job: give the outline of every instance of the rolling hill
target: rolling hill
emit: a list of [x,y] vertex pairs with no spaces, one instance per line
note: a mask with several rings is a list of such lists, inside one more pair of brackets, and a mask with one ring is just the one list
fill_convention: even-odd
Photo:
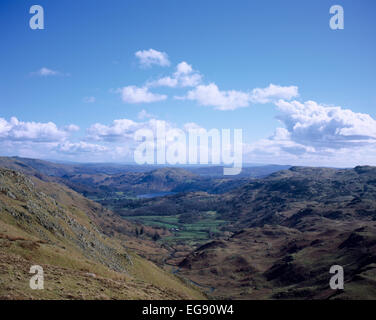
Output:
[[[139,221],[149,222],[148,215],[155,218],[158,213],[163,217],[180,217],[189,215],[191,220],[205,219],[207,212],[216,212],[213,216],[216,221],[224,221],[220,233],[216,233],[214,239],[201,244],[197,242],[192,247],[192,252],[185,257],[173,261],[178,269],[177,273],[195,282],[214,290],[209,294],[217,298],[246,299],[303,299],[311,298],[376,299],[376,168],[364,166],[351,169],[342,169],[295,167],[274,173],[264,179],[255,179],[236,189],[220,195],[194,192],[146,200],[119,212],[126,218],[133,219],[140,216]],[[332,265],[343,265],[346,275],[346,291],[340,292],[331,290],[328,285],[330,277],[329,270]],[[180,258],[187,248],[178,249],[185,243],[182,239],[176,246],[175,256]]]
[[[111,287],[104,293],[110,298],[200,298],[204,296],[195,289],[202,288],[210,298],[221,299],[376,299],[376,167],[364,166],[348,169],[293,167],[258,178],[253,177],[230,179],[215,176],[216,168],[202,170],[201,174],[185,168],[155,168],[150,171],[105,172],[97,166],[87,169],[72,166],[67,169],[63,165],[16,158],[1,158],[0,163],[30,175],[26,176],[11,170],[1,169],[0,200],[1,210],[0,227],[2,261],[12,261],[26,270],[26,262],[38,256],[37,261],[47,267],[62,268],[82,285],[89,274],[95,273],[98,279],[116,279],[130,288],[122,293]],[[55,286],[48,297],[102,298],[97,279],[85,294],[74,295],[76,289],[67,277],[63,294],[57,293],[59,286]],[[345,291],[334,291],[329,288],[329,270],[332,265],[342,265],[345,271]],[[16,274],[11,280],[16,284],[27,276],[27,272],[18,273],[6,262],[0,265],[3,275]],[[174,192],[167,196],[140,198],[133,197],[142,192]],[[84,197],[86,193],[103,197],[94,202]],[[13,297],[23,297],[20,288],[15,285]],[[62,272],[58,269],[52,272],[56,281]],[[146,290],[150,284],[154,290]]]
[[61,183],[78,192],[88,197],[95,199],[127,197],[133,197],[138,195],[165,192],[186,192],[203,191],[216,194],[227,192],[244,184],[253,178],[262,177],[279,170],[289,168],[289,166],[267,165],[263,166],[245,167],[239,176],[223,176],[223,166],[196,166],[176,167],[172,168],[163,166],[110,164],[69,164],[57,163],[41,160],[16,157],[0,157],[0,167],[16,170],[26,174],[35,176],[41,180]]
[[[16,171],[0,168],[0,298],[5,299],[203,299],[204,297],[200,292],[186,284],[176,277],[162,270],[154,264],[141,257],[126,246],[131,237],[127,232],[130,223],[124,223],[119,230],[113,229],[112,233],[117,232],[120,237],[106,235],[105,232],[114,218],[109,212],[65,187],[24,175]],[[45,290],[31,290],[29,286],[29,270],[32,265],[39,265],[43,267],[45,276]],[[104,214],[98,216],[98,211]]]

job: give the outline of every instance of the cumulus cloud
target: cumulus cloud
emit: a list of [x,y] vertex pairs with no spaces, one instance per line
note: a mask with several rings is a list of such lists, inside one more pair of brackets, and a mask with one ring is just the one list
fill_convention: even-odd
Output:
[[[148,88],[157,87],[182,88],[187,87],[194,87],[183,96],[175,96],[175,100],[187,100],[196,101],[199,105],[206,106],[211,106],[219,110],[233,110],[244,107],[247,107],[251,104],[263,104],[273,102],[280,99],[290,100],[299,96],[297,86],[282,86],[271,84],[265,88],[256,88],[251,91],[229,90],[220,90],[215,83],[202,84],[202,80],[203,76],[190,65],[186,61],[182,61],[177,65],[174,73],[168,76],[162,77],[156,80],[148,81],[143,87],[131,86],[127,86],[117,91],[121,93],[123,101],[129,103],[148,103],[167,99],[167,95],[151,93]],[[141,65],[148,67],[154,64],[166,66],[170,64],[166,53],[157,51],[152,49],[135,52],[136,57],[140,60]]]
[[117,120],[114,120],[112,124],[108,126],[100,123],[96,123],[87,129],[88,134],[88,138],[99,141],[114,141],[119,139],[123,137],[131,137],[137,125],[137,123],[132,120],[126,119],[121,119]]
[[80,127],[74,124],[70,124],[70,125],[64,127],[64,130],[68,132],[75,132],[80,130]]
[[117,90],[121,95],[123,102],[128,103],[136,104],[139,103],[148,103],[166,100],[168,96],[161,94],[157,94],[150,92],[148,88],[146,87],[127,86]]
[[250,98],[248,93],[243,92],[234,90],[226,91],[220,91],[216,84],[211,83],[208,85],[199,85],[194,89],[189,91],[185,97],[176,97],[176,99],[184,99],[197,101],[198,104],[205,106],[213,106],[219,110],[233,110],[242,107],[248,107]]
[[313,166],[348,167],[352,167],[360,165],[376,165],[376,144],[362,145],[336,149],[328,148],[322,148],[318,149],[297,143],[289,139],[277,141],[274,137],[264,139],[248,144],[243,148],[244,152],[244,162],[255,163],[272,163],[292,165]]
[[211,83],[207,85],[199,85],[195,88],[187,93],[186,96],[180,97],[178,96],[174,99],[197,101],[198,104],[205,106],[212,106],[219,110],[233,110],[244,107],[248,107],[252,103],[258,103],[262,104],[274,101],[277,99],[290,99],[298,95],[298,88],[293,86],[289,87],[284,87],[276,85],[270,84],[269,87],[263,89],[259,88],[253,89],[252,92],[248,92],[233,90],[221,91],[215,83]]
[[68,135],[69,131],[77,128],[73,125],[69,126],[68,129],[59,129],[54,122],[49,122],[45,123],[33,122],[26,122],[20,121],[15,117],[11,117],[10,122],[0,117],[0,139],[3,140],[24,141],[45,142],[57,141],[64,140]]
[[195,130],[204,129],[201,126],[194,122],[188,122],[183,125],[184,130],[187,132],[189,132],[189,130]]
[[[9,121],[3,118],[0,118],[0,149],[3,155],[14,155],[14,154],[25,157],[40,158],[60,158],[61,153],[68,153],[68,146],[72,150],[71,155],[75,149],[76,155],[84,151],[85,146],[88,152],[90,146],[85,143],[75,144],[68,141],[71,133],[79,130],[80,128],[76,125],[72,124],[59,128],[54,122],[48,122],[44,123],[31,121],[29,122],[19,120],[15,117],[12,117]],[[93,147],[90,151],[94,151]]]
[[200,73],[194,70],[193,70],[192,66],[187,63],[188,62],[183,61],[177,65],[176,70],[172,76],[163,77],[157,80],[149,82],[147,85],[150,86],[164,86],[173,88],[178,87],[194,87],[201,83],[202,77]]
[[158,124],[163,124],[167,131],[168,130],[175,128],[172,124],[166,121],[162,120],[150,119],[147,121],[141,121],[139,122],[128,119],[118,119],[113,121],[111,125],[106,125],[99,123],[97,123],[88,128],[87,132],[88,134],[88,139],[99,141],[104,141],[111,142],[118,141],[133,140],[135,132],[140,129],[149,129],[155,132],[157,128]]
[[[141,142],[134,139],[136,135],[142,136],[144,134],[148,135],[151,133],[153,137],[153,142],[148,142],[154,150],[158,150],[165,144],[167,148],[172,146],[175,148],[179,144],[179,149],[183,150],[187,156],[190,147],[176,138],[182,134],[188,137],[190,130],[204,129],[197,124],[192,122],[184,124],[180,127],[170,122],[162,120],[151,119],[139,122],[128,119],[117,119],[108,125],[97,123],[91,126],[87,131],[87,141],[93,140],[97,143],[106,144],[109,150],[106,152],[106,156],[115,158],[115,159],[127,157],[128,160],[133,159],[134,152]],[[198,146],[201,154],[207,152],[212,149],[210,145],[202,145],[201,142]]]
[[142,121],[138,122],[130,119],[117,119],[108,125],[97,123],[88,128],[86,140],[89,141],[95,141],[98,143],[104,144],[108,147],[108,151],[106,151],[106,159],[112,158],[117,161],[121,159],[129,161],[133,160],[133,152],[137,145],[137,143],[134,138],[135,134],[138,130],[145,129],[151,130],[155,135],[158,123],[164,125],[168,130],[173,127],[169,122],[150,119],[147,121]]
[[292,141],[306,145],[309,145],[318,148],[329,148],[336,149],[345,147],[358,146],[365,143],[376,143],[376,120],[367,114],[360,113],[356,113],[348,109],[344,109],[340,107],[332,107],[318,104],[317,102],[309,101],[303,103],[296,101],[289,102],[284,100],[279,100],[276,104],[280,113],[277,118],[282,121],[290,135]]
[[247,161],[256,162],[274,162],[277,158],[279,163],[303,165],[350,166],[366,164],[376,165],[376,120],[367,114],[353,112],[352,110],[320,104],[314,101],[305,102],[280,100],[275,103],[279,112],[277,117],[284,126],[276,129],[273,135],[267,138],[248,144],[245,149]]
[[[249,156],[248,160],[257,161],[257,158],[264,158],[262,157],[273,159],[275,159],[268,163],[275,163],[277,159],[280,162],[283,158],[292,159],[296,159],[293,157],[297,157],[309,153],[313,153],[316,151],[313,147],[300,144],[292,140],[289,132],[284,128],[277,128],[272,136],[268,138],[262,139],[250,144],[246,144],[244,148],[244,152]],[[262,162],[266,160],[261,160]]]
[[[280,100],[275,103],[279,111],[278,118],[283,126],[276,128],[275,132],[270,136],[252,143],[244,143],[244,162],[279,163],[298,165],[352,166],[362,164],[376,165],[376,120],[367,114],[357,113],[347,109],[323,105],[313,101],[304,102]],[[79,130],[74,124],[59,128],[54,123],[24,122],[20,121],[16,118],[6,119],[0,118],[0,148],[3,154],[40,158],[81,160],[85,161],[132,160],[134,150],[137,144],[134,139],[135,133],[140,129],[151,130],[156,138],[158,126],[163,126],[167,132],[171,130],[187,132],[193,129],[203,129],[200,125],[194,122],[188,122],[179,127],[171,122],[150,118],[146,121],[136,121],[129,119],[118,119],[107,125],[99,123],[94,124],[88,128],[86,137],[80,141],[70,141],[70,133]],[[143,110],[141,118],[145,119],[152,116]],[[174,142],[169,134],[166,142],[169,146]]]
[[298,86],[282,86],[271,84],[265,88],[257,88],[253,89],[251,96],[251,101],[254,103],[260,103],[262,104],[271,102],[279,99],[290,100],[298,96]]
[[161,52],[153,49],[149,49],[149,50],[136,51],[135,55],[139,60],[140,65],[144,67],[151,67],[152,65],[156,65],[164,67],[170,65],[170,60],[169,62],[168,56],[165,52]]

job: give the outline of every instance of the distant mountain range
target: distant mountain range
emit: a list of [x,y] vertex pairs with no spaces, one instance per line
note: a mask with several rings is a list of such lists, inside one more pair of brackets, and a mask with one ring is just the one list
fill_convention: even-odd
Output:
[[172,168],[166,167],[106,164],[70,164],[54,163],[42,160],[13,157],[0,157],[0,167],[8,168],[22,172],[26,174],[35,176],[43,180],[62,183],[86,196],[101,198],[115,192],[122,192],[128,195],[133,195],[160,192],[168,192],[206,191],[212,193],[221,193],[229,190],[245,182],[250,178],[261,177],[289,167],[290,166],[269,165],[243,168],[242,174],[231,178],[223,176],[223,168],[219,166],[215,167],[203,167],[197,166]]

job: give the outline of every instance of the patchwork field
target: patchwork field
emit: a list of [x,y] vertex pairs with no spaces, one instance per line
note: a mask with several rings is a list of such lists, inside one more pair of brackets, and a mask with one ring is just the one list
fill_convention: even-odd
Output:
[[182,220],[182,215],[166,216],[135,216],[123,217],[127,220],[142,223],[143,225],[168,229],[172,235],[163,237],[158,241],[160,241],[169,245],[183,244],[194,246],[204,243],[213,238],[217,234],[221,232],[220,228],[226,225],[226,221],[218,219],[215,211],[208,211],[201,219],[187,223]]

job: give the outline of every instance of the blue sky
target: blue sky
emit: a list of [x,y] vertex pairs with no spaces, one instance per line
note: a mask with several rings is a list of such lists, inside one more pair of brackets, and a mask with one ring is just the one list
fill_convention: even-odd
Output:
[[[376,3],[372,0],[348,1],[312,1],[287,0],[245,1],[197,0],[77,1],[6,1],[0,3],[0,31],[2,42],[0,59],[0,154],[82,161],[131,161],[130,133],[137,129],[151,126],[150,121],[156,119],[164,121],[171,127],[182,128],[189,122],[203,128],[242,128],[247,162],[254,162],[341,166],[361,164],[376,164],[376,121],[376,49],[375,39],[376,23]],[[345,30],[329,29],[329,8],[335,4],[343,6],[345,14]],[[34,3],[44,7],[45,30],[33,30],[29,28],[30,8]],[[148,56],[156,60],[150,66],[141,59]],[[170,86],[158,84],[159,79],[169,80]],[[113,120],[133,120],[119,124]]]

